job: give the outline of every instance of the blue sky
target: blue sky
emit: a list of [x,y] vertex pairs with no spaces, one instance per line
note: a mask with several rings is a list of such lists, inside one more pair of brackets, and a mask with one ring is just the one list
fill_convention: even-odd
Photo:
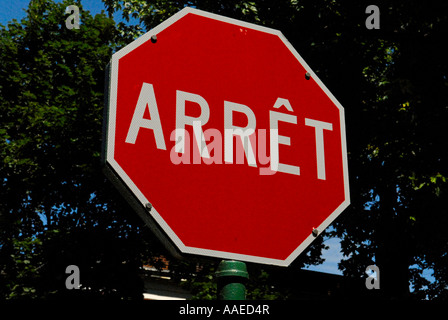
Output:
[[342,272],[338,268],[338,264],[341,260],[343,258],[343,254],[341,252],[340,239],[336,238],[332,238],[324,240],[324,244],[330,248],[328,250],[324,250],[322,256],[325,260],[323,264],[320,265],[307,267],[306,269],[316,271],[334,274],[342,275]]
[[25,16],[25,12],[22,10],[28,6],[29,0],[10,0],[12,1],[4,0],[0,0],[1,5],[0,16],[0,22],[1,24],[6,25],[8,21],[10,21],[14,18],[18,20],[19,20]]

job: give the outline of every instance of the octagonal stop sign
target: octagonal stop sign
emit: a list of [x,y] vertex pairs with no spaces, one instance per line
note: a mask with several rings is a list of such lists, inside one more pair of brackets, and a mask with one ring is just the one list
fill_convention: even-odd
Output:
[[269,264],[287,266],[310,244],[317,234],[327,227],[349,204],[349,193],[343,108],[279,31],[186,7],[164,22],[113,55],[109,68],[109,86],[103,159],[110,176],[148,225],[176,252]]

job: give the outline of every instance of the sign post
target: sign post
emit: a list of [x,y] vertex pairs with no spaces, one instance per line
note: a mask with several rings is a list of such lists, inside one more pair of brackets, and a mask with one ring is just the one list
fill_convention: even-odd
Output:
[[103,156],[106,173],[121,191],[138,214],[175,255],[185,257],[193,255],[282,266],[288,266],[350,203],[349,194],[344,109],[280,31],[256,25],[187,7],[114,54],[109,65]]
[[246,300],[246,289],[245,284],[249,278],[249,275],[247,271],[246,265],[244,262],[232,260],[223,260],[219,265],[217,270],[215,274],[217,279],[218,288],[218,300]]

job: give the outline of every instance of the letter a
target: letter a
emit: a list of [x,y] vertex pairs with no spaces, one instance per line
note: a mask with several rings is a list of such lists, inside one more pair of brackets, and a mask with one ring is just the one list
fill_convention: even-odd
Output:
[[67,278],[65,282],[66,288],[70,290],[73,289],[79,289],[80,287],[80,272],[78,266],[74,265],[68,265],[65,272],[67,274],[71,273]]
[[79,10],[78,6],[74,5],[69,5],[71,6],[67,6],[65,12],[66,14],[73,13],[66,19],[65,23],[67,28],[71,30],[71,29],[76,28],[74,29],[79,29]]
[[365,13],[367,14],[370,13],[372,14],[368,17],[367,18],[365,24],[367,29],[371,30],[372,29],[380,29],[380,11],[377,5],[369,5],[366,9]]
[[[148,83],[143,83],[136,107],[133,116],[128,132],[125,142],[128,143],[135,144],[138,133],[140,128],[153,129],[155,138],[157,148],[159,149],[166,150],[166,147],[164,138],[160,119],[155,96],[154,92],[153,85]],[[150,113],[151,120],[143,118],[145,110],[148,105]]]
[[368,276],[366,279],[365,284],[367,289],[371,290],[372,289],[380,289],[380,282],[379,284],[380,278],[379,279],[380,273],[380,271],[377,265],[370,265],[366,268],[365,272]]

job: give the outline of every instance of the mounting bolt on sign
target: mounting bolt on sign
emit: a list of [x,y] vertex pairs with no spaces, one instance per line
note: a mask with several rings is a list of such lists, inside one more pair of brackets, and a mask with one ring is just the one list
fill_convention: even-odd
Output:
[[217,15],[187,7],[113,55],[109,67],[103,155],[106,172],[142,218],[174,253],[182,256],[195,255],[283,266],[287,266],[350,204],[344,114],[343,108],[280,31]]

